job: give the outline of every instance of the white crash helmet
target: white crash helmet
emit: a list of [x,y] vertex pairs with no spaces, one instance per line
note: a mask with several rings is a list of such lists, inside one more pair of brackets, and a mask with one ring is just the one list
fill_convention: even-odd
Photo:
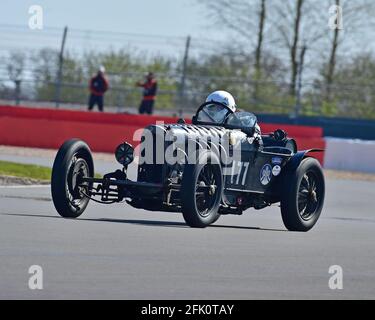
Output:
[[103,73],[103,75],[106,71],[105,67],[102,65],[98,68],[98,72]]
[[236,112],[236,105],[234,97],[228,92],[224,91],[216,91],[212,93],[207,97],[206,102],[217,102],[222,104],[226,106],[234,112]]

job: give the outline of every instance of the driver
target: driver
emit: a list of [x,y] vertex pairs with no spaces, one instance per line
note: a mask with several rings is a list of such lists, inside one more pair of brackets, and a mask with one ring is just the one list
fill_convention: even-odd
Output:
[[[238,110],[236,104],[234,97],[228,92],[224,91],[216,91],[207,96],[206,102],[214,102],[223,104],[227,107],[234,113]],[[213,104],[210,106],[205,111],[208,113],[209,117],[217,123],[223,123],[228,112],[225,108],[221,108],[217,105]],[[254,125],[254,135],[261,135],[261,131],[258,123],[256,122]],[[249,126],[252,125],[248,124]]]
[[[224,91],[216,91],[212,93],[207,97],[206,102],[213,102],[220,103],[224,105],[229,108],[232,112],[236,112],[236,105],[234,97],[228,92]],[[206,109],[209,114],[209,116],[213,119],[218,123],[220,123],[224,121],[224,119],[228,112],[226,109],[221,108],[217,105],[213,104],[211,107]]]

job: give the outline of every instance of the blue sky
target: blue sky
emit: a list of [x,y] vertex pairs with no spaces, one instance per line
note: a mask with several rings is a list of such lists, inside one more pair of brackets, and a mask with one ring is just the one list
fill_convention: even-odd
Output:
[[29,17],[28,10],[31,5],[41,5],[44,10],[44,22],[46,27],[62,27],[66,25],[72,28],[80,29],[103,30],[133,33],[138,33],[157,34],[175,36],[185,36],[189,34],[199,37],[206,36],[210,32],[215,33],[214,30],[207,30],[202,9],[194,0],[109,0],[65,0],[61,1],[51,0],[2,0],[1,9],[1,24],[12,24],[23,25],[27,23]]
[[[198,4],[197,0],[67,0],[60,1],[52,0],[1,0],[0,23],[0,54],[20,50],[27,52],[33,49],[37,50],[46,47],[59,50],[60,46],[63,27],[69,26],[68,38],[66,47],[69,52],[82,52],[90,50],[98,51],[112,49],[128,48],[148,53],[175,56],[180,60],[183,55],[187,35],[192,36],[191,54],[198,54],[203,50],[211,50],[205,48],[210,39],[216,39],[222,42],[226,42],[230,36],[222,30],[210,29],[203,6]],[[40,5],[43,9],[44,30],[29,30],[28,23],[30,18],[29,9],[33,5]],[[158,35],[163,37],[132,36],[131,34]],[[98,33],[94,30],[114,32],[116,34]]]
[[[204,6],[198,4],[198,0],[60,0],[1,0],[0,23],[0,57],[12,51],[21,50],[28,52],[46,47],[60,50],[62,31],[66,25],[70,28],[66,47],[69,52],[76,52],[95,51],[124,48],[159,55],[167,54],[181,60],[184,54],[186,35],[192,35],[191,55],[216,52],[216,48],[232,41],[232,33],[210,26]],[[361,33],[346,44],[346,48],[341,48],[340,54],[350,55],[352,51],[363,51],[363,44],[367,45],[367,50],[374,50],[370,35]],[[45,29],[41,31],[29,30],[28,23],[30,16],[28,12],[31,5],[39,5],[43,7]],[[307,68],[311,60],[311,68],[315,69],[316,52],[321,53],[321,47],[308,50],[306,62]],[[287,50],[271,45],[270,49],[288,64],[289,59]],[[96,33],[95,30],[114,32],[117,34],[101,33]],[[139,34],[150,35],[159,35],[163,37],[145,36],[138,36]],[[245,43],[247,49],[254,49],[249,43]],[[16,25],[22,28],[12,28],[6,25]],[[322,15],[327,14],[327,20],[329,15],[323,11]],[[325,21],[323,27],[328,28]],[[365,43],[366,37],[371,39]]]

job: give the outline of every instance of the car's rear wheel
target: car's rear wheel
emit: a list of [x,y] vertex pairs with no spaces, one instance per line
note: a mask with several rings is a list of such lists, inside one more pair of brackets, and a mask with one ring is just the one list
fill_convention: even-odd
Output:
[[305,232],[310,230],[317,222],[320,216],[324,204],[325,186],[323,171],[318,161],[312,158],[305,158],[294,172],[288,172],[283,178],[283,183],[281,203],[281,213],[284,224],[289,231],[300,231]]
[[187,224],[192,227],[203,228],[217,221],[220,215],[218,212],[221,200],[223,189],[223,179],[221,166],[218,157],[213,153],[205,150],[200,156],[197,164],[186,164],[184,171],[181,188],[182,213]]
[[57,211],[63,218],[77,218],[84,212],[88,204],[89,200],[85,195],[89,186],[87,183],[81,183],[82,177],[94,177],[94,167],[91,152],[86,143],[80,140],[73,139],[67,141],[62,145],[57,154],[54,163],[52,173],[51,184],[52,200]]

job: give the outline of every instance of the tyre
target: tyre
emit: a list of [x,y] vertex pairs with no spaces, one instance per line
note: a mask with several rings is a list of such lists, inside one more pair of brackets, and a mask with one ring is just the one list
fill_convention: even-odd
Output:
[[318,161],[312,158],[305,158],[294,172],[287,172],[283,179],[283,185],[281,199],[281,213],[284,224],[288,230],[293,231],[307,232],[316,224],[320,216],[324,204],[325,188],[325,183],[322,169]]
[[73,139],[65,142],[60,148],[57,154],[53,165],[51,181],[51,192],[54,205],[58,213],[65,218],[77,218],[84,212],[88,204],[89,200],[84,194],[87,190],[88,184],[82,183],[79,187],[79,180],[83,177],[94,177],[94,167],[91,152],[87,144],[81,140]]
[[205,151],[200,154],[199,160],[197,164],[186,164],[185,167],[181,187],[181,193],[182,211],[185,221],[189,226],[197,228],[204,228],[218,220],[220,215],[218,212],[221,201],[223,190],[223,180],[222,169],[218,158],[213,152]]

